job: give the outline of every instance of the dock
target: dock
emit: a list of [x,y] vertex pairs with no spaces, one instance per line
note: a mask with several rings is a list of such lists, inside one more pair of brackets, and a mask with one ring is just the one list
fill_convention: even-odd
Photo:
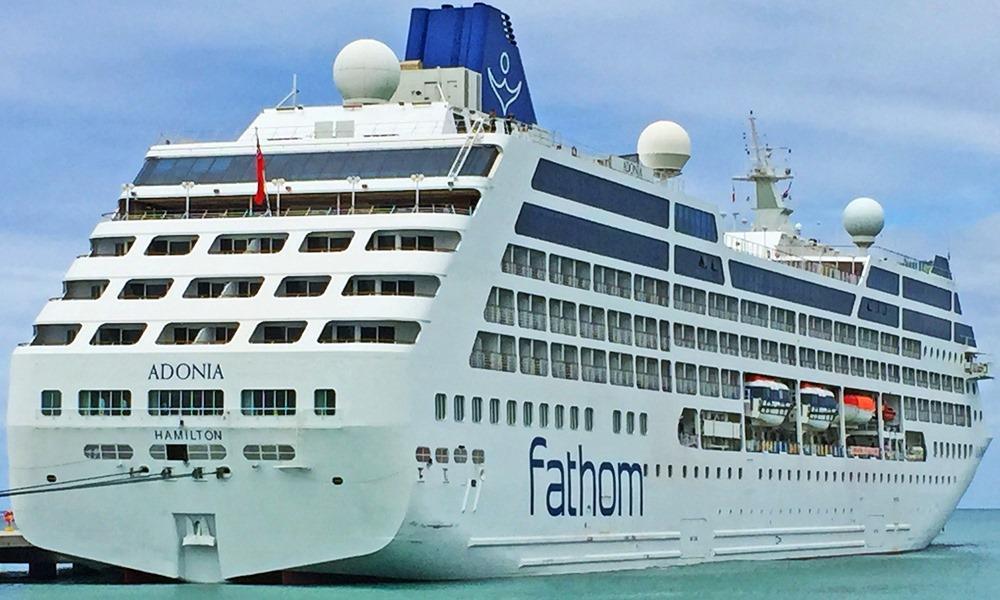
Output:
[[29,578],[37,580],[50,580],[56,578],[57,564],[73,563],[73,560],[36,547],[29,543],[18,530],[1,530],[0,535],[0,564],[22,564],[27,565]]

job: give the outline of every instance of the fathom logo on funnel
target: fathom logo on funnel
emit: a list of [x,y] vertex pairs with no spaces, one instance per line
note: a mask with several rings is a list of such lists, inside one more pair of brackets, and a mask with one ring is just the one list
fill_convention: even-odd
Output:
[[644,512],[644,487],[642,465],[634,462],[617,462],[603,461],[596,464],[585,458],[583,446],[578,444],[576,452],[553,452],[546,458],[548,448],[546,438],[539,436],[532,440],[529,451],[530,505],[529,514],[534,515],[542,494],[536,494],[539,488],[543,490],[545,507],[549,515],[554,517],[597,516],[642,516]]

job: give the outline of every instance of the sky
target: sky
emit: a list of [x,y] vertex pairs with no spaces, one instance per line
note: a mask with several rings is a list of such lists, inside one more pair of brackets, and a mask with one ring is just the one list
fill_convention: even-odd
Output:
[[[1000,172],[1000,3],[984,1],[798,2],[639,1],[612,3],[582,0],[566,3],[508,0],[497,6],[511,15],[540,124],[582,147],[605,153],[633,153],[638,134],[651,120],[668,119],[682,123],[692,138],[693,153],[684,175],[686,192],[749,216],[743,186],[734,205],[730,178],[746,169],[742,135],[751,109],[771,144],[790,147],[789,164],[796,173],[791,203],[806,235],[839,244],[850,243],[840,224],[840,211],[854,196],[872,196],[884,204],[887,224],[878,244],[918,257],[950,253],[964,312],[985,352],[1000,345],[1000,245],[994,243],[1000,220],[995,173]],[[164,138],[233,139],[263,108],[275,105],[289,89],[292,73],[298,73],[301,104],[339,104],[330,76],[332,60],[343,45],[362,37],[378,38],[403,55],[411,3],[308,0],[293,2],[13,2],[4,3],[4,34],[0,39],[0,218],[6,255],[0,266],[6,301],[0,304],[0,398],[6,404],[9,352],[31,336],[31,323],[47,298],[60,294],[62,277],[74,257],[88,249],[88,235],[101,214],[113,210],[122,183],[133,179],[148,146]],[[1000,508],[1000,449],[990,449],[962,506]],[[982,385],[990,429],[1000,426],[993,384]],[[0,461],[0,488],[7,477],[5,461]]]

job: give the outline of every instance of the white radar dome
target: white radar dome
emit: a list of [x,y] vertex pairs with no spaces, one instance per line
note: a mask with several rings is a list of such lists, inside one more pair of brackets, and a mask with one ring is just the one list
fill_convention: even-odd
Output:
[[881,232],[884,226],[884,211],[881,205],[874,199],[865,197],[860,197],[853,200],[845,207],[842,217],[844,228],[851,237],[855,244],[861,248],[867,248],[873,244],[877,235]]
[[350,43],[339,52],[333,64],[333,76],[335,85],[342,95],[345,104],[363,104],[382,103],[388,101],[396,91],[400,80],[400,64],[394,52],[384,43],[371,39],[361,39]]
[[640,163],[653,169],[659,174],[667,177],[679,174],[690,157],[691,149],[691,142],[688,133],[677,123],[665,120],[661,120],[648,125],[639,136],[637,143],[637,151]]

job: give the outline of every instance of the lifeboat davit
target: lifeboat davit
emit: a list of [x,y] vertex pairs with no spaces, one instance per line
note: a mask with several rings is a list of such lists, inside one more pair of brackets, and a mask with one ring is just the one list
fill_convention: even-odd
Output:
[[844,397],[844,419],[845,425],[859,426],[868,424],[875,415],[876,405],[875,400],[869,396],[858,394],[846,394]]
[[764,376],[752,375],[747,380],[745,387],[746,399],[751,400],[751,423],[756,426],[775,427],[784,423],[792,407],[791,395],[787,385]]
[[828,429],[836,417],[838,410],[838,404],[833,392],[825,388],[805,383],[800,389],[801,413],[801,421],[803,426],[814,431],[824,431]]

